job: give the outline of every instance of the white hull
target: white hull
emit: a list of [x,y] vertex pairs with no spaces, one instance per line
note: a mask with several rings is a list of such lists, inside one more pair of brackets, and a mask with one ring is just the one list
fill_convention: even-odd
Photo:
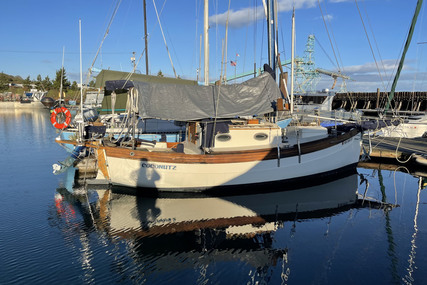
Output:
[[413,138],[422,137],[427,131],[427,123],[402,123],[396,126],[392,126],[385,128],[382,129],[382,135],[380,136],[387,137],[394,137],[409,138]]
[[34,101],[34,102],[27,103],[15,102],[0,102],[0,109],[44,109],[46,108],[42,103],[38,101]]
[[166,163],[136,159],[120,158],[107,156],[108,173],[112,184],[129,187],[155,188],[160,190],[177,191],[198,191],[221,186],[230,186],[247,185],[270,182],[275,182],[293,179],[303,179],[308,176],[313,176],[328,173],[352,165],[356,165],[359,159],[361,144],[361,138],[359,134],[341,143],[331,147],[299,156],[288,157],[277,159],[232,163]]

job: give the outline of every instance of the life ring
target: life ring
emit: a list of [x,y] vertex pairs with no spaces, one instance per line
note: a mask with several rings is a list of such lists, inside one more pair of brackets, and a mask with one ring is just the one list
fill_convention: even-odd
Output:
[[[54,127],[58,129],[63,129],[67,127],[70,123],[72,118],[72,116],[70,112],[67,108],[63,107],[57,107],[52,111],[51,118],[51,122]],[[57,120],[57,116],[62,113],[65,115],[65,120],[63,119],[61,119],[61,123],[60,124]]]

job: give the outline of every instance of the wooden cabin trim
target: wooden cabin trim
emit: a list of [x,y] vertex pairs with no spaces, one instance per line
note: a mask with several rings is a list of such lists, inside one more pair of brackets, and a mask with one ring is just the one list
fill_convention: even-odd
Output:
[[[278,159],[278,153],[277,148],[273,148],[224,152],[215,152],[203,154],[192,154],[178,153],[173,151],[163,152],[152,151],[112,146],[102,146],[95,142],[86,142],[84,145],[89,148],[97,149],[98,151],[105,150],[106,157],[111,157],[136,160],[165,163],[171,163],[194,164],[194,163],[205,164],[235,163],[256,161],[260,161]],[[319,140],[300,144],[300,153],[296,145],[290,148],[286,148],[280,149],[280,158],[283,158],[307,154],[328,148],[334,145],[337,145],[353,137],[359,132],[356,128],[344,134],[334,137],[329,137]],[[71,144],[76,145],[77,141],[65,140],[56,140],[57,143],[64,144]]]
[[[236,151],[230,152],[217,152],[202,154],[190,154],[171,152],[158,152],[119,147],[103,146],[105,150],[107,157],[111,157],[135,160],[141,160],[149,162],[173,163],[194,164],[194,163],[205,164],[235,163],[278,159],[278,153],[277,148],[272,148],[264,149]],[[280,158],[283,158],[312,153],[341,143],[353,137],[359,132],[356,128],[349,132],[337,137],[330,137],[315,141],[300,144],[300,152],[298,151],[298,147],[294,146],[290,148],[285,148],[280,150]]]

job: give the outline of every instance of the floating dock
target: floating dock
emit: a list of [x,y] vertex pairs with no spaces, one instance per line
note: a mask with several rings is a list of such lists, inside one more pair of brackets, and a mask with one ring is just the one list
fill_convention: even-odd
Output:
[[427,167],[427,138],[395,138],[376,137],[372,138],[363,138],[363,147],[361,152],[361,156],[365,162],[370,160],[375,161],[386,161],[401,165],[411,164],[412,165],[422,167]]

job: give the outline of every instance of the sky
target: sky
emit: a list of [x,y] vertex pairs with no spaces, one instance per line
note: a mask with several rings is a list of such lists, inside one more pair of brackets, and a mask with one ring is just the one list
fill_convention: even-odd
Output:
[[[143,0],[0,0],[2,15],[0,19],[0,72],[35,79],[39,76],[54,79],[56,71],[61,68],[63,55],[67,80],[80,82],[80,52],[79,21],[81,21],[81,38],[83,82],[89,69],[107,69],[131,72],[133,65],[131,58],[135,51],[138,72],[146,73],[144,32]],[[291,59],[291,35],[292,9],[295,8],[295,55],[304,58],[308,35],[315,35],[313,58],[316,67],[335,72],[339,71],[351,78],[344,82],[347,91],[389,91],[406,39],[418,0],[278,0],[278,48],[283,63]],[[222,73],[228,78],[253,71],[255,65],[257,69],[267,62],[267,28],[262,0],[209,0],[209,75],[209,81],[217,81]],[[146,0],[148,40],[149,74],[156,75],[160,71],[166,76],[178,76],[182,78],[203,81],[203,50],[200,57],[200,42],[203,31],[203,0]],[[424,4],[419,15],[414,34],[396,90],[401,91],[425,91],[427,71],[426,57],[427,39],[424,17],[426,8]],[[333,80],[330,76],[321,75],[315,89],[332,88]],[[227,58],[222,61],[226,35],[226,22],[228,16]],[[339,78],[335,90],[339,91],[344,85]],[[220,64],[226,61],[226,68]],[[231,61],[237,64],[233,67]]]

